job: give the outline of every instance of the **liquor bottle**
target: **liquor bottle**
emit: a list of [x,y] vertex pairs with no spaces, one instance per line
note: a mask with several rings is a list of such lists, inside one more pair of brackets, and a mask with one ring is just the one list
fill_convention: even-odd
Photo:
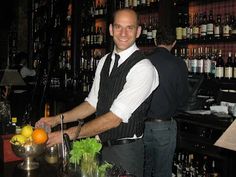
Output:
[[205,11],[204,13],[200,15],[200,37],[202,40],[206,40],[207,30],[207,16]]
[[153,28],[152,23],[152,16],[149,16],[149,22],[147,30],[147,44],[149,45],[153,45],[154,41],[153,42],[152,32]]
[[178,22],[176,28],[176,40],[182,41],[180,40],[184,39],[182,37],[183,31],[183,27],[181,26],[183,26],[182,22],[183,24],[182,19],[182,14],[180,11],[178,14]]
[[184,158],[184,154],[180,153],[179,152],[178,157],[177,172],[177,177],[182,177],[183,166]]
[[217,56],[216,58],[217,54],[217,49],[212,48],[211,57],[211,73],[212,77],[215,77],[216,69],[216,60]]
[[220,38],[222,35],[222,28],[221,19],[221,15],[219,14],[218,13],[217,17],[214,27],[214,38],[216,39],[220,39]]
[[229,52],[228,55],[227,62],[225,63],[224,72],[224,77],[228,79],[231,79],[233,76],[233,65],[231,52]]
[[231,32],[230,33],[231,37],[235,38],[236,36],[236,20],[234,16],[232,16],[231,21]]
[[141,0],[141,7],[145,7],[146,5],[146,0]]
[[203,50],[201,46],[199,49],[198,47],[198,51],[197,64],[197,73],[199,74],[203,74],[203,57],[204,59],[203,54]]
[[223,78],[224,76],[224,61],[222,57],[222,53],[220,49],[218,57],[216,61],[216,68],[215,77],[219,79]]
[[97,44],[102,45],[104,42],[104,37],[105,35],[102,30],[102,27],[98,27],[97,40]]
[[98,15],[103,15],[103,7],[101,1],[98,0],[98,5],[97,3],[98,9]]
[[191,15],[189,13],[189,15],[188,19],[189,17],[188,22],[187,32],[186,36],[187,40],[191,40],[192,38],[193,33],[193,29],[192,26],[193,28],[192,24],[193,25],[192,21],[193,19]]
[[189,169],[190,173],[189,176],[194,177],[196,174],[196,168],[194,164],[194,155],[193,154],[189,154]]
[[200,30],[199,29],[198,18],[198,14],[196,14],[198,13],[194,14],[193,21],[193,29],[192,34],[193,32],[193,38],[194,40],[198,40],[199,38]]
[[219,176],[219,172],[218,174],[215,167],[215,160],[212,160],[209,168],[208,173],[209,176],[213,176],[218,177]]
[[133,0],[132,6],[134,7],[132,8],[137,8],[138,4],[138,0]]
[[155,44],[156,36],[158,25],[158,18],[156,17],[157,18],[153,18],[153,22],[152,35],[153,44]]
[[197,74],[197,51],[195,47],[193,50],[192,57],[190,61],[190,66],[191,70],[189,71],[193,74]]
[[140,43],[143,44],[147,44],[147,35],[148,31],[146,23],[144,22],[143,26],[141,39]]
[[188,14],[186,13],[184,13],[183,18],[182,33],[182,40],[186,41],[187,37],[187,33],[189,26],[189,21]]
[[205,50],[205,56],[203,64],[204,65],[203,69],[204,67],[204,72],[205,78],[210,78],[211,72],[211,56],[210,49],[206,47]]
[[187,48],[188,49],[183,48],[181,53],[182,53],[181,59],[182,57],[185,62],[188,69],[189,71],[189,49]]
[[227,39],[230,37],[230,16],[227,12],[225,15],[225,20],[223,26],[223,37]]
[[208,17],[207,27],[206,25],[206,27],[207,39],[212,40],[213,38],[214,32],[213,34],[214,30],[214,23],[213,16],[213,12],[211,9]]
[[236,79],[236,52],[235,52],[233,66],[233,78]]
[[129,0],[125,0],[124,3],[124,7],[127,8],[129,7]]

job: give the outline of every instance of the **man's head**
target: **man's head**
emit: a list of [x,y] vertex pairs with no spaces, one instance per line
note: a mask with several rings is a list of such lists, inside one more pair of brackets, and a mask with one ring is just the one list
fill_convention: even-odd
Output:
[[114,37],[113,38],[116,48],[117,52],[121,52],[121,51],[125,50],[134,44],[137,37],[138,38],[140,36],[141,32],[141,26],[138,25],[139,21],[137,13],[134,10],[126,8],[124,9],[120,9],[115,12],[113,16],[113,22],[110,24],[109,29],[110,35]]
[[171,27],[165,26],[161,26],[157,28],[157,30],[155,44],[158,46],[166,47],[169,51],[173,48],[176,42],[176,40],[175,29],[174,31]]

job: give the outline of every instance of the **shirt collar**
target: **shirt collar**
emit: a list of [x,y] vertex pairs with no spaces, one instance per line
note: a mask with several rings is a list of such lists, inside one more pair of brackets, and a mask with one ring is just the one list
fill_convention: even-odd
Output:
[[134,51],[139,50],[139,49],[135,43],[132,45],[132,46],[125,50],[118,53],[116,52],[116,48],[115,47],[112,53],[112,59],[116,58],[115,57],[115,52],[116,54],[120,55],[119,64],[125,61]]

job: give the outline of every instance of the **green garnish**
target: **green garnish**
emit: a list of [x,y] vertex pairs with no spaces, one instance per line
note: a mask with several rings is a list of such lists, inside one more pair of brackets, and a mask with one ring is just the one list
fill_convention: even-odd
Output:
[[84,154],[89,154],[94,157],[95,157],[95,155],[99,153],[103,145],[94,138],[87,138],[78,141],[74,141],[72,145],[72,150],[70,152],[70,162],[73,163],[80,164],[80,160],[81,160]]

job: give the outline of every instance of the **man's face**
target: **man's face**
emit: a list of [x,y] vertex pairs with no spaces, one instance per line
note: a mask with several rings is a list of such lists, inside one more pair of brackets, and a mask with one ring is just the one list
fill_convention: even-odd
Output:
[[137,18],[134,12],[133,11],[123,10],[125,11],[121,11],[116,14],[113,25],[111,24],[110,23],[109,29],[110,35],[113,36],[114,44],[115,42],[117,52],[120,52],[127,49],[128,48],[133,45],[136,39],[137,38],[138,38],[141,32],[141,27],[139,26],[137,26]]

